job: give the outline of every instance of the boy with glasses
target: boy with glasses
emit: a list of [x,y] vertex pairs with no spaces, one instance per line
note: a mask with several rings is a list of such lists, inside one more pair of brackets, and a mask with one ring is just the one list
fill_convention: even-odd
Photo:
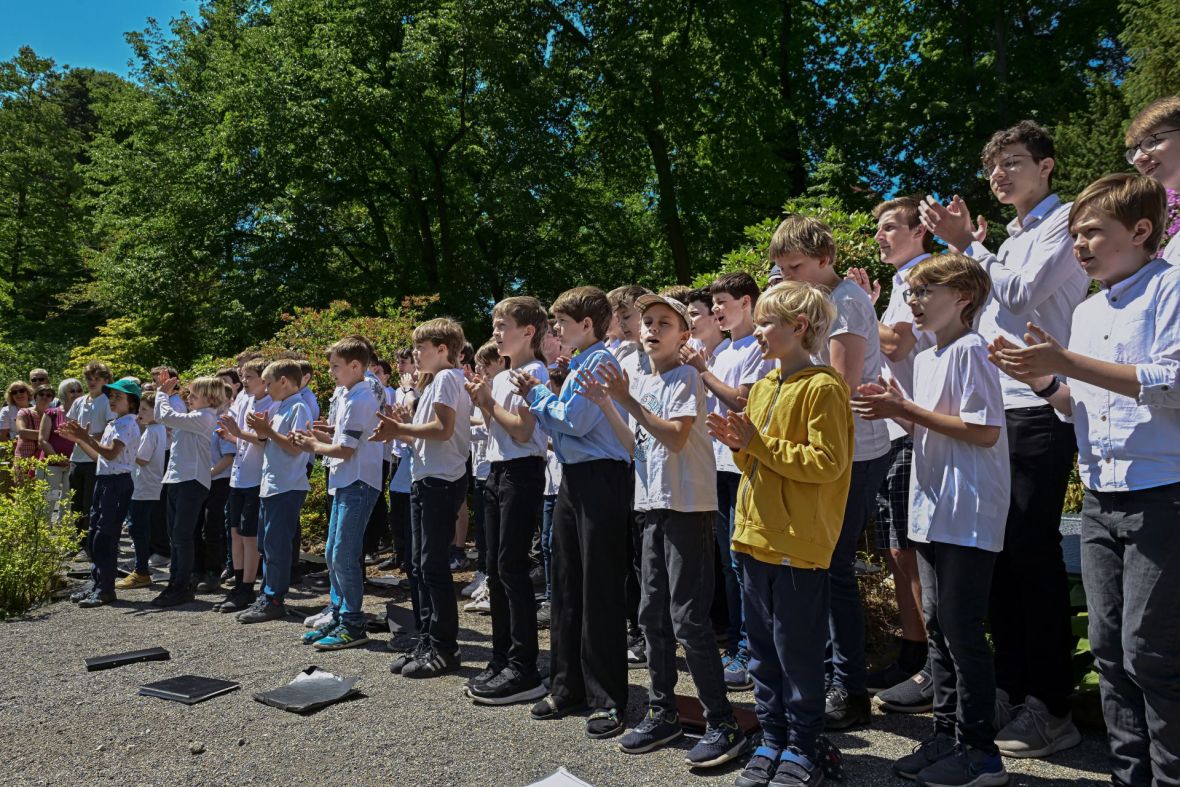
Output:
[[[1010,502],[1003,547],[995,562],[990,601],[990,623],[994,646],[997,693],[997,744],[1004,756],[1042,757],[1080,743],[1081,737],[1070,718],[1069,696],[1072,692],[1070,606],[1059,524],[1076,446],[1069,427],[1058,419],[1052,407],[1018,380],[1001,373],[1011,471]],[[1029,321],[1068,341],[1073,312],[1086,293],[1087,277],[1074,258],[1068,221],[1069,207],[1051,189],[1056,156],[1053,141],[1043,128],[1029,120],[994,134],[982,151],[983,171],[998,202],[1016,208],[1016,218],[1007,225],[1008,237],[994,255],[983,244],[987,226],[974,227],[966,204],[958,196],[945,208],[929,196],[921,208],[923,223],[938,237],[980,263],[991,279],[991,293],[977,321],[978,332],[989,342],[1000,336],[1019,343]],[[1023,704],[1011,720],[1011,707]]]
[[[1180,96],[1169,96],[1153,102],[1138,113],[1128,127],[1125,138],[1127,162],[1142,174],[1152,178],[1171,191],[1180,193]],[[1165,220],[1163,229],[1165,245],[1159,255],[1172,265],[1180,265],[1180,222],[1169,223]]]

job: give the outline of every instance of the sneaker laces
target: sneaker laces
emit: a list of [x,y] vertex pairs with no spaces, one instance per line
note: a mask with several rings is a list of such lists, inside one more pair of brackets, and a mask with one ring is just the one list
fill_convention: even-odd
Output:
[[666,721],[664,713],[660,709],[654,708],[649,708],[647,714],[639,723],[635,728],[635,732],[642,733],[647,733],[651,732]]
[[719,743],[723,741],[728,742],[729,736],[738,731],[738,726],[736,722],[723,722],[716,725],[709,725],[701,739],[703,743],[711,745]]
[[1048,730],[1051,718],[1047,711],[1040,708],[1033,707],[1026,703],[1015,714],[1005,729],[1007,735],[1013,735],[1027,741],[1029,734],[1035,733],[1043,740],[1051,740]]

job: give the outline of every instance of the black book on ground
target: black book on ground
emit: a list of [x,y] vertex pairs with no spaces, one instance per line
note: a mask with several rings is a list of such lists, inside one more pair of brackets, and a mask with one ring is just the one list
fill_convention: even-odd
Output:
[[253,694],[255,700],[274,707],[297,713],[306,713],[346,699],[359,693],[355,686],[358,678],[340,678],[313,665],[300,672],[290,683],[272,690]]
[[87,671],[94,671],[112,668],[134,663],[150,661],[163,661],[171,659],[168,651],[161,647],[152,648],[122,653],[93,657],[85,659],[85,664]]
[[147,684],[140,687],[139,694],[190,704],[194,704],[239,688],[240,684],[235,682],[192,675],[184,675]]

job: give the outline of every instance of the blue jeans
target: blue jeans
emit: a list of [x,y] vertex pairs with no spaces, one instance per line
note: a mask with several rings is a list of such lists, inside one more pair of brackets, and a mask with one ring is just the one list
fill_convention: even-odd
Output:
[[134,545],[136,572],[143,574],[149,574],[149,560],[151,553],[151,536],[154,528],[164,521],[164,500],[131,500],[128,512],[128,529]]
[[765,745],[778,750],[793,745],[813,760],[816,756],[816,741],[823,728],[825,707],[824,666],[827,632],[829,583],[826,571],[801,569],[761,562],[743,553],[736,553],[742,576],[744,608],[749,612],[746,622],[749,639],[749,673],[754,682],[756,713],[764,734]]
[[551,599],[552,583],[552,542],[553,512],[556,505],[557,495],[544,495],[541,543],[546,585],[545,596],[547,600]]
[[96,476],[88,522],[88,549],[92,562],[92,577],[96,590],[105,593],[114,593],[119,540],[133,491],[133,482],[130,472],[121,474]]
[[746,633],[743,616],[743,606],[742,585],[738,569],[737,554],[730,549],[735,526],[737,492],[741,477],[738,473],[719,471],[717,477],[718,510],[714,529],[726,598],[728,619],[726,652],[731,656],[746,649]]
[[364,624],[363,603],[363,552],[365,531],[380,491],[358,479],[348,486],[336,489],[333,493],[325,554],[330,583],[330,597],[333,608],[339,611],[342,622],[351,627],[360,627]]
[[259,550],[263,555],[263,592],[275,602],[281,603],[289,589],[293,552],[293,539],[298,536],[300,527],[300,514],[307,492],[306,490],[294,490],[260,498],[260,513],[261,525],[259,537]]
[[828,573],[830,588],[829,638],[831,645],[830,671],[833,683],[852,695],[866,695],[867,673],[865,653],[865,625],[855,568],[857,548],[871,512],[876,511],[876,494],[891,464],[889,453],[875,459],[853,462],[849,489],[841,532],[833,553]]

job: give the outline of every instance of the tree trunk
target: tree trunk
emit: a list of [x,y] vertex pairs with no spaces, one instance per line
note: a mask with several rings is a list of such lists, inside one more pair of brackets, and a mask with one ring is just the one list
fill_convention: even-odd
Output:
[[801,48],[794,43],[795,23],[792,4],[797,0],[782,0],[778,47],[778,71],[780,100],[789,115],[778,137],[776,152],[788,167],[789,196],[798,196],[805,192],[807,181],[806,162],[803,154],[798,128],[799,117],[794,80],[801,75],[802,65],[797,55]]
[[684,230],[679,214],[677,191],[666,139],[660,124],[664,114],[664,97],[660,82],[653,78],[652,91],[653,114],[644,125],[644,132],[652,157],[657,176],[658,210],[672,254],[674,269],[678,283],[688,285],[692,279],[692,272]]
[[438,260],[431,219],[416,168],[410,169],[411,185],[410,194],[411,210],[416,220],[419,242],[421,264],[428,288],[433,291],[437,291],[439,284]]
[[27,212],[27,188],[22,184],[17,193],[17,203],[14,217],[16,230],[10,261],[10,274],[9,278],[14,287],[21,281],[20,272],[23,263],[25,229],[24,222]]

